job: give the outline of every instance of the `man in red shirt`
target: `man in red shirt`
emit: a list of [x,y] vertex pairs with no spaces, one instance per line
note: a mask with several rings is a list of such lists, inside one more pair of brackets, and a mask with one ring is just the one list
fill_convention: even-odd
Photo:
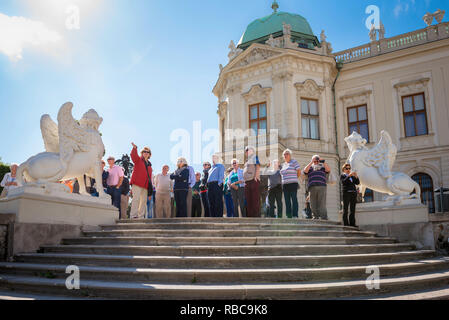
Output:
[[132,193],[133,197],[130,215],[131,219],[142,219],[146,216],[147,206],[147,199],[151,200],[153,189],[151,178],[152,176],[152,168],[151,163],[149,160],[151,156],[151,150],[147,147],[142,149],[139,157],[137,150],[137,146],[132,142],[133,149],[131,153],[131,158],[134,164],[134,168],[130,184],[132,187]]

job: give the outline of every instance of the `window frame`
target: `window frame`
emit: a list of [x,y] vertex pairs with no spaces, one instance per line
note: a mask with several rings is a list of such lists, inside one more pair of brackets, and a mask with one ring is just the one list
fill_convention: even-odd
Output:
[[[319,103],[319,99],[307,98],[305,98],[301,97],[300,101],[301,121],[301,135],[303,139],[315,140],[316,141],[321,140],[320,123],[320,114]],[[312,138],[310,122],[310,119],[317,119],[317,123],[318,129],[317,127],[318,138]],[[309,123],[309,133],[308,131],[309,136],[304,138],[302,130],[304,129],[302,125],[302,119],[308,119]],[[316,102],[317,110],[318,115],[313,115],[310,113],[310,108],[309,101],[314,101]],[[309,112],[308,114],[304,114],[302,110],[302,103],[303,101],[307,101],[308,112]]]
[[[368,144],[370,141],[370,130],[368,108],[368,104],[362,104],[357,106],[347,107],[346,109],[347,115],[348,135],[352,135],[352,132],[349,132],[351,127],[352,126],[356,124],[357,126],[358,133],[360,134],[360,124],[365,124],[366,122],[368,134],[367,140]],[[350,122],[349,114],[351,109],[356,109],[357,119],[358,120],[354,122]],[[366,120],[359,120],[359,108],[362,108],[360,107],[365,107],[366,111]]]
[[[266,123],[266,129],[264,130],[268,131],[268,106],[266,101],[249,105],[248,110],[249,127],[250,131],[252,129],[252,125],[253,123],[257,123],[257,129],[256,136],[259,136],[259,131],[261,130],[260,126],[260,122],[265,121]],[[251,119],[251,109],[256,106],[257,106],[257,118],[255,119]],[[260,107],[261,105],[265,105],[265,113],[266,113],[265,117],[261,118],[260,117]]]
[[[406,138],[410,138],[428,135],[429,133],[429,129],[427,112],[427,108],[425,92],[422,92],[418,93],[408,95],[402,96],[401,95],[402,108],[402,112],[404,131],[404,137]],[[417,133],[417,129],[416,114],[425,114],[426,132],[427,133],[418,135]],[[410,115],[413,115],[414,121],[414,125],[415,135],[407,135],[406,118],[406,117]],[[416,111],[415,106],[415,101],[414,97],[416,96],[422,96],[423,99],[424,109]],[[408,98],[412,98],[412,103],[413,111],[409,112],[405,112],[405,107],[404,100]]]
[[[436,196],[434,188],[435,185],[432,176],[424,172],[418,172],[412,176],[412,179],[419,184],[421,190],[421,194],[420,195],[422,204],[426,205],[428,208],[430,214],[433,214],[437,212],[436,201]],[[430,186],[426,188],[424,185],[424,179],[428,179],[427,181],[429,182]],[[427,192],[431,193],[429,199],[425,199],[423,195]]]

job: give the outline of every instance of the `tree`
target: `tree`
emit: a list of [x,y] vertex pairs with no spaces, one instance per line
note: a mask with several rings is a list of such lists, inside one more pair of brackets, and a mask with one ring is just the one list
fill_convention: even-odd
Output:
[[124,173],[126,177],[130,178],[132,174],[134,166],[134,165],[131,160],[129,155],[125,154],[124,154],[121,159],[116,160],[115,163],[115,164],[120,166],[124,169]]
[[[10,172],[10,166],[7,164],[2,162],[0,157],[0,181],[1,181],[6,173]],[[4,190],[2,189],[4,188],[0,187],[0,193]]]

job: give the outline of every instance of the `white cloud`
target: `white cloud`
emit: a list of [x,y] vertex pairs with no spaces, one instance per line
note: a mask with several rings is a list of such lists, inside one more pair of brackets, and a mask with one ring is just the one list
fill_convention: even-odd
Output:
[[400,16],[402,12],[403,13],[407,13],[409,11],[410,7],[415,5],[415,0],[407,1],[403,1],[399,0],[396,5],[394,9],[394,14],[396,18]]
[[58,32],[49,29],[41,22],[32,20],[22,17],[11,17],[0,13],[0,52],[8,56],[10,60],[15,61],[22,59],[22,54],[25,47],[36,46],[43,46],[60,41],[62,38]]

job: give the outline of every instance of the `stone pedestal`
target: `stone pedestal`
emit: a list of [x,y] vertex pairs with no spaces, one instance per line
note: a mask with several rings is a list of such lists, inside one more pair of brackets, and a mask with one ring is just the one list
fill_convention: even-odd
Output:
[[0,199],[0,215],[9,214],[15,214],[13,233],[13,254],[31,252],[35,252],[41,245],[55,245],[60,244],[61,239],[69,237],[79,237],[84,230],[97,230],[100,224],[113,224],[119,217],[118,209],[112,206],[110,199],[101,199],[94,197],[68,193],[35,187],[25,186],[11,191],[6,199]]
[[434,249],[435,247],[432,224],[429,220],[428,208],[422,204],[418,199],[403,201],[400,205],[396,205],[391,201],[366,203],[357,205],[356,216],[356,224],[363,230],[376,232],[380,236],[392,237],[396,238],[401,242],[410,242],[415,243],[418,249]]

